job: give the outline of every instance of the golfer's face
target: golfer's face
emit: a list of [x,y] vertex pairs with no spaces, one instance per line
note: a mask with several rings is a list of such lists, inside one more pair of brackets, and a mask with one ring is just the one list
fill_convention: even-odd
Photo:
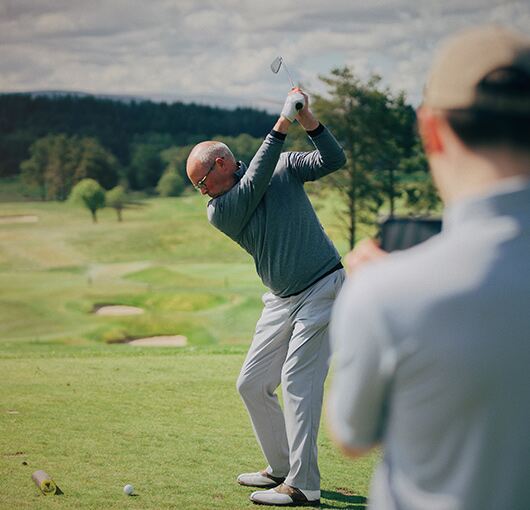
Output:
[[195,185],[195,188],[199,190],[203,195],[208,192],[207,191],[207,180],[209,177],[211,172],[215,169],[216,165],[216,161],[214,161],[210,167],[204,175],[199,179]]
[[211,197],[214,198],[223,194],[233,187],[234,183],[234,179],[233,175],[237,168],[237,162],[232,158],[221,158],[217,158],[212,171],[209,171],[202,180],[202,186],[199,186],[199,181],[196,186],[203,195],[206,194]]

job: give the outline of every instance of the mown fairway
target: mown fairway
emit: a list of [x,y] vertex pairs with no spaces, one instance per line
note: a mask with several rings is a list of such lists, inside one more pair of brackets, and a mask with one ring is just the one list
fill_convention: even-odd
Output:
[[[261,285],[253,270],[253,265],[248,255],[206,223],[202,197],[186,197],[178,200],[149,200],[124,212],[125,222],[118,223],[112,210],[106,209],[99,213],[99,224],[92,224],[88,211],[60,203],[0,204],[0,216],[15,215],[35,215],[39,220],[35,223],[0,224],[0,282],[3,290],[0,316],[3,342],[22,341],[80,344],[95,341],[113,341],[150,334],[175,333],[186,335],[192,344],[247,342],[260,304]],[[94,306],[101,303],[134,304],[145,308],[145,315],[123,319],[94,317],[91,312]]]
[[[0,223],[0,369],[2,373],[2,393],[0,399],[0,509],[60,508],[223,509],[251,508],[247,490],[234,482],[239,471],[264,467],[245,411],[235,391],[235,380],[261,309],[260,296],[264,290],[246,253],[206,223],[203,198],[190,196],[177,199],[152,199],[125,211],[121,225],[111,210],[101,211],[98,224],[92,225],[88,211],[56,203],[0,203],[0,217],[12,215],[35,215],[39,220],[32,223]],[[353,463],[343,459],[323,432],[320,437],[324,508],[363,508],[375,456]],[[186,348],[143,348],[110,342],[157,334],[184,334],[190,343]],[[54,497],[39,496],[30,474],[40,468],[52,475],[65,494]],[[99,304],[125,304],[143,307],[144,315],[124,317],[97,317],[91,312]],[[331,224],[332,216],[324,206],[320,215],[342,251],[344,245]],[[137,497],[125,497],[121,491],[126,482],[135,485]]]

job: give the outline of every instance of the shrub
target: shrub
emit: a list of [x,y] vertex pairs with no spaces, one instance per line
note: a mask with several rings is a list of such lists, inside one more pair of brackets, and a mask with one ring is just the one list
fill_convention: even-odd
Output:
[[106,192],[106,205],[115,209],[118,217],[118,221],[122,222],[122,211],[126,203],[126,192],[123,186],[119,185]]
[[164,197],[173,196],[178,196],[182,194],[184,190],[185,186],[183,179],[180,175],[173,171],[166,171],[162,176],[159,181],[156,189],[159,194]]
[[103,208],[105,205],[105,191],[98,182],[92,179],[84,179],[74,186],[70,195],[71,202],[81,204],[90,210],[94,224],[97,222],[97,210]]

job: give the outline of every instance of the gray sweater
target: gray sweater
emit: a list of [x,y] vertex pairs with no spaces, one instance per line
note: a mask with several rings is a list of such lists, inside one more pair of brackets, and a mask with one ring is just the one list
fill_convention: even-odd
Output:
[[274,131],[267,136],[248,167],[242,165],[236,175],[239,180],[228,192],[209,201],[207,210],[209,222],[243,247],[254,259],[257,272],[263,282],[276,296],[285,297],[302,291],[340,262],[340,256],[324,231],[304,190],[304,182],[318,179],[342,167],[346,160],[343,150],[329,131],[322,126],[316,129],[312,138],[317,150],[310,152],[281,152],[284,137]]

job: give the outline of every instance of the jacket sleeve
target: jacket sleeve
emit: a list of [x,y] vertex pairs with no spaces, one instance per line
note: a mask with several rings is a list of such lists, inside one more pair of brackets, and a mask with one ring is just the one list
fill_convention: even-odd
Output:
[[246,225],[266,191],[279,159],[284,140],[269,133],[256,153],[243,177],[227,192],[219,197],[215,198],[209,202],[207,212],[210,223],[231,237],[237,236]]
[[330,330],[330,336],[334,359],[334,374],[327,405],[328,416],[334,438],[342,445],[354,449],[367,449],[381,442],[386,428],[391,388],[395,372],[397,356],[378,296],[373,280],[365,278],[366,271],[360,270],[356,276],[347,280],[333,308]]
[[346,158],[343,149],[329,130],[320,124],[318,128],[309,134],[317,150],[310,152],[288,152],[289,166],[292,172],[303,182],[314,181],[339,169],[346,163]]

